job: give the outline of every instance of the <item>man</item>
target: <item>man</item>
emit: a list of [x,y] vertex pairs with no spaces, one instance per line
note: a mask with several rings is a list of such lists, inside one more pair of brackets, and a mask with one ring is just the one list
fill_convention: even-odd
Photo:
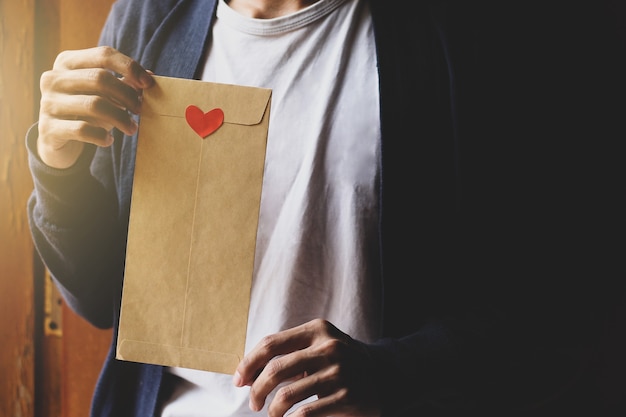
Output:
[[[410,13],[400,5],[374,0],[238,0],[222,1],[164,0],[147,2],[122,0],[114,4],[97,49],[63,52],[41,80],[42,96],[39,124],[28,136],[35,190],[29,204],[32,233],[38,250],[71,307],[96,326],[117,329],[137,127],[134,115],[141,113],[141,90],[152,86],[151,74],[272,88],[272,108],[245,356],[234,376],[118,361],[111,349],[94,394],[92,416],[214,416],[281,415],[334,416],[460,415],[469,411],[498,415],[566,411],[595,345],[601,294],[587,286],[590,277],[604,277],[611,263],[599,264],[606,229],[598,227],[614,217],[599,218],[587,199],[606,204],[611,183],[590,185],[586,180],[613,180],[612,164],[595,171],[609,141],[603,103],[587,104],[599,95],[581,75],[592,66],[569,67],[573,43],[595,58],[610,59],[577,41],[567,23],[553,36],[551,9],[536,19],[523,10],[430,1],[413,3]],[[598,405],[591,390],[575,408]],[[580,83],[575,96],[563,87],[573,80]],[[593,128],[599,129],[593,146],[586,141]],[[598,14],[586,10],[596,29]],[[550,78],[567,66],[572,73]],[[617,71],[604,68],[608,80]],[[587,166],[575,158],[587,154]]]

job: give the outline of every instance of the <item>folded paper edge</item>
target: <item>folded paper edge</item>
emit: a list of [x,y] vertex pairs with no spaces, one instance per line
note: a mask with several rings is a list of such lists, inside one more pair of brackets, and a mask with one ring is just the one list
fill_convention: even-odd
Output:
[[148,342],[135,340],[124,339],[118,343],[116,353],[116,359],[126,361],[145,363],[166,366],[187,368],[227,374],[232,375],[242,358],[235,354],[169,345]]
[[[161,116],[166,117],[185,118],[185,110],[187,106],[194,105],[206,112],[218,107],[224,111],[224,123],[251,126],[262,122],[271,102],[272,90],[267,88],[211,82],[160,76],[154,76],[157,85],[143,91],[144,103],[142,111],[143,115]],[[223,94],[225,89],[233,93],[226,99],[215,101],[207,101],[203,103],[196,98],[194,102],[184,102],[179,109],[168,111],[167,104],[157,104],[159,99],[156,92],[160,85],[170,84],[167,88],[175,87],[184,83],[192,83],[198,89],[210,89],[219,90]],[[244,106],[239,105],[240,100],[245,100]],[[206,97],[214,97],[210,94],[205,94]]]

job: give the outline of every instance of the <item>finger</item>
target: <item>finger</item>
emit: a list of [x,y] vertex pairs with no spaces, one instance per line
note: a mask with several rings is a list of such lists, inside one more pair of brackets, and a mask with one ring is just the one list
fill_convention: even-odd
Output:
[[351,386],[346,384],[345,375],[343,376],[339,366],[329,366],[295,382],[280,388],[268,408],[268,416],[283,416],[291,408],[305,400],[311,399],[305,403],[298,405],[297,414],[313,417],[317,416],[324,417],[331,415],[335,417],[350,416],[380,416],[376,395],[368,390],[364,392],[358,383]]
[[109,146],[114,142],[110,130],[96,126],[81,120],[56,120],[52,123],[48,123],[47,119],[41,119],[39,123],[39,141],[44,143],[51,148],[57,149],[63,147],[67,142],[74,141],[88,143],[103,147]]
[[70,71],[49,71],[42,74],[40,81],[40,88],[42,92],[42,100],[48,100],[57,96],[51,94],[66,95],[96,95],[107,98],[119,106],[136,114],[140,113],[141,105],[141,92],[132,87],[106,70],[94,68]]
[[81,96],[48,97],[42,100],[40,118],[50,117],[65,120],[81,120],[87,122],[91,125],[109,130],[114,127],[127,134],[131,135],[135,133],[137,129],[137,124],[128,112],[106,98],[98,96]]
[[267,364],[251,386],[249,403],[251,409],[257,411],[262,408],[268,395],[281,383],[303,379],[301,376],[308,372],[315,372],[320,366],[319,364],[320,360],[310,356],[309,350],[305,349],[304,350],[296,351],[286,355],[272,359]]
[[66,69],[71,70],[75,69],[100,68],[112,71],[124,78],[125,82],[137,89],[146,88],[150,87],[154,81],[150,73],[148,72],[136,61],[113,48],[105,46],[98,47],[80,50],[73,50],[61,52],[57,57],[52,69]]
[[311,334],[310,328],[302,325],[264,337],[243,359],[238,366],[235,375],[234,382],[236,386],[250,385],[272,358],[292,352],[303,349],[310,345],[315,335]]
[[298,403],[315,396],[319,397],[320,393],[331,393],[334,389],[334,385],[331,378],[324,378],[321,372],[317,372],[282,387],[278,389],[274,398],[267,409],[270,416],[276,415],[281,416],[285,415],[288,410]]
[[[354,407],[350,408],[345,399],[345,390],[340,390],[331,395],[308,402],[301,405],[297,408],[299,414],[308,416],[309,417],[324,417],[329,416],[338,417],[360,415],[365,416],[366,414],[352,412]],[[280,414],[279,407],[274,412],[273,402],[268,411],[269,416],[281,416],[285,414]],[[310,395],[304,399],[311,397]]]

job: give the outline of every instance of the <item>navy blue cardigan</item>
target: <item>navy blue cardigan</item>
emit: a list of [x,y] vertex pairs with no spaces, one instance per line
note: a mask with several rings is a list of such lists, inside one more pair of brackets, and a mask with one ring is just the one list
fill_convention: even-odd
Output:
[[[611,108],[599,100],[608,84],[614,89],[621,62],[596,44],[585,43],[592,31],[576,32],[566,23],[552,32],[556,11],[545,8],[538,16],[523,7],[485,7],[487,3],[416,1],[410,14],[380,0],[370,0],[376,37],[381,102],[382,160],[380,235],[384,339],[368,346],[379,370],[372,377],[379,382],[386,416],[469,409],[502,413],[508,410],[562,407],[568,390],[584,381],[588,398],[594,398],[585,377],[603,332],[598,317],[604,318],[612,301],[606,278],[616,275],[610,257],[617,248],[606,243],[611,232],[612,209],[597,210],[597,206],[618,207],[613,186],[620,173],[611,156],[615,139]],[[28,207],[35,246],[71,308],[95,326],[116,329],[120,300],[136,138],[118,136],[112,148],[88,148],[74,167],[61,171],[44,166],[35,154],[36,128],[27,137],[35,188]],[[99,43],[116,47],[159,75],[194,78],[199,74],[215,8],[215,0],[120,0],[114,5]],[[163,367],[114,360],[115,334],[94,395],[91,416],[142,417],[153,415],[163,375]],[[558,11],[558,18],[587,16],[590,21],[601,15],[582,10]],[[588,61],[602,62],[605,79],[590,80],[596,73]]]

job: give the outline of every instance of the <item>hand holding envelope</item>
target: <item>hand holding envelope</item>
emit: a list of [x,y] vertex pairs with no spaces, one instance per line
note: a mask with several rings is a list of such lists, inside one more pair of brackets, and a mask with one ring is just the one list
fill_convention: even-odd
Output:
[[117,359],[233,374],[244,353],[246,332],[271,99],[271,90],[266,89],[155,76],[155,85],[145,91],[138,138],[117,349]]

